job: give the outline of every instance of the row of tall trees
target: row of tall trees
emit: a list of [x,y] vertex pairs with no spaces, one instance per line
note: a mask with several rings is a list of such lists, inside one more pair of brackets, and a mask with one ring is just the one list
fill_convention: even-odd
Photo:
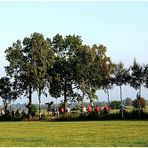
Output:
[[43,93],[46,97],[48,93],[53,97],[57,99],[63,96],[64,100],[64,109],[66,112],[68,100],[73,99],[79,99],[81,102],[82,110],[84,106],[84,98],[86,97],[90,99],[90,103],[93,108],[94,99],[98,96],[96,96],[96,91],[103,88],[108,95],[108,104],[109,102],[109,89],[111,89],[113,85],[119,86],[120,90],[120,98],[122,103],[122,85],[128,84],[136,89],[140,89],[139,90],[141,96],[141,84],[148,88],[148,65],[142,66],[138,64],[135,59],[132,66],[127,70],[122,63],[116,64],[112,62],[110,58],[106,54],[106,47],[103,45],[96,45],[91,46],[83,44],[82,40],[80,36],[73,35],[69,35],[64,37],[58,34],[51,39],[45,39],[43,35],[35,32],[30,37],[26,37],[22,40],[18,40],[5,50],[6,55],[6,59],[10,64],[5,68],[8,77],[6,77],[8,84],[11,82],[11,89],[8,90],[14,93],[9,93],[12,97],[3,96],[4,93],[2,84],[4,84],[3,78],[1,78],[0,83],[0,95],[3,100],[7,98],[17,99],[19,97],[23,95],[28,96],[28,112],[29,118],[31,113],[32,95],[33,91],[37,91],[38,95],[39,105],[39,113],[40,111],[41,97]]
[[[45,39],[43,35],[39,33],[33,33],[30,37],[26,37],[22,40],[24,41],[18,40],[12,46],[7,48],[5,52],[6,54],[6,59],[10,64],[6,67],[6,72],[10,79],[13,85],[13,89],[17,92],[16,98],[24,95],[28,96],[28,112],[30,117],[31,110],[32,98],[32,93],[36,90],[38,94],[39,106],[39,111],[40,113],[41,94],[47,95],[47,91],[53,97],[57,98],[63,96],[64,98],[64,108],[66,112],[68,100],[73,98],[80,99],[81,94],[82,92],[82,105],[83,107],[84,97],[87,96],[90,98],[90,102],[93,107],[93,103],[96,91],[101,88],[103,81],[106,76],[104,70],[107,60],[110,66],[112,63],[110,59],[106,54],[106,47],[102,45],[95,45],[91,46],[83,44],[80,36],[73,35],[69,35],[65,37],[58,34],[51,39]],[[74,90],[80,90],[80,95]]]
[[[127,84],[134,88],[136,90],[138,90],[137,97],[141,97],[141,87],[144,86],[146,88],[148,88],[148,65],[141,65],[135,60],[137,59],[134,59],[133,64],[133,65],[128,68],[125,68],[123,63],[120,63],[116,65],[114,75],[115,77],[113,79],[114,83],[118,86],[120,87],[120,98],[122,98],[122,85],[127,85]],[[122,102],[122,99],[121,100]]]
[[138,90],[137,97],[137,98],[141,98],[141,89],[142,85],[147,88],[148,88],[148,65],[140,65],[134,58],[133,64],[129,68],[125,68],[123,63],[121,61],[120,63],[115,65],[113,75],[110,75],[109,80],[111,81],[108,81],[107,86],[109,83],[109,85],[111,89],[114,84],[119,87],[120,93],[121,107],[121,111],[122,117],[123,119],[123,110],[124,108],[123,103],[122,90],[122,86],[125,85],[129,85],[135,89],[136,90]]

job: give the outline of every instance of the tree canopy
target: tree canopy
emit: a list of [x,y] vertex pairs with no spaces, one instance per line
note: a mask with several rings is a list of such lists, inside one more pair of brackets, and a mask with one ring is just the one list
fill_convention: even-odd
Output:
[[107,46],[100,44],[88,45],[84,44],[80,36],[76,35],[71,35],[63,36],[59,34],[55,35],[53,38],[49,38],[45,39],[41,33],[35,32],[28,37],[25,37],[22,41],[18,40],[12,44],[12,46],[8,47],[5,52],[6,54],[6,59],[8,62],[8,66],[5,67],[6,72],[10,79],[6,78],[7,79],[1,78],[1,97],[5,100],[9,99],[4,99],[3,84],[8,86],[9,89],[6,91],[12,91],[10,83],[12,80],[13,84],[13,88],[17,93],[17,97],[23,95],[28,96],[28,118],[31,114],[32,96],[33,91],[38,91],[39,109],[40,114],[40,109],[41,99],[42,93],[46,96],[48,94],[57,99],[60,97],[64,97],[64,111],[66,112],[69,100],[76,100],[81,101],[81,105],[82,111],[84,106],[84,98],[88,98],[90,100],[90,104],[93,109],[94,105],[94,100],[99,97],[96,95],[96,91],[102,89],[106,90],[108,97],[108,105],[109,103],[109,91],[114,85],[119,86],[120,90],[121,107],[122,105],[122,85],[128,84],[136,89],[140,89],[143,84],[147,88],[148,70],[147,65],[143,67],[134,60],[134,64],[130,68],[125,68],[123,62],[117,63],[113,63],[111,59],[107,54]]

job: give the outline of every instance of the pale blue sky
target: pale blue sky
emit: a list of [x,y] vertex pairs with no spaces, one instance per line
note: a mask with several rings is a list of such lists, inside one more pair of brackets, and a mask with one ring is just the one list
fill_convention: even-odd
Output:
[[[87,44],[104,44],[108,49],[107,54],[111,57],[113,61],[117,62],[121,60],[128,66],[128,65],[132,64],[134,57],[141,63],[148,63],[148,2],[109,2],[87,2],[89,1],[83,2],[76,1],[74,2],[53,2],[49,1],[43,2],[21,2],[15,1],[17,2],[0,2],[0,68],[0,77],[5,75],[4,68],[3,68],[7,63],[5,60],[5,55],[4,53],[5,49],[18,39],[22,39],[27,36],[34,32],[38,32],[42,33],[46,37],[52,37],[58,33],[63,35],[74,34],[82,36],[82,40]],[[135,93],[133,89],[125,88],[125,97],[128,96],[135,97]],[[118,98],[117,89],[112,90],[112,99]],[[106,96],[98,92],[99,95],[106,100]],[[147,97],[145,88],[143,96]],[[133,91],[130,93],[129,91]]]

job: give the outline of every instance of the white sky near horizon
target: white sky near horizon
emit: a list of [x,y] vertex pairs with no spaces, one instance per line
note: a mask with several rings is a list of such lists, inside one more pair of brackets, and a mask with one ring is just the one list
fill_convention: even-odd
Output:
[[[51,38],[58,33],[62,34],[63,36],[71,34],[81,35],[84,44],[90,44],[88,45],[99,44],[104,44],[107,48],[107,55],[110,56],[113,61],[116,62],[122,61],[127,67],[133,63],[133,59],[136,58],[139,63],[144,64],[148,63],[148,1],[134,1],[136,2],[128,1],[123,2],[115,1],[111,2],[107,1],[104,2],[100,1],[75,1],[71,2],[65,1],[55,1],[57,2],[49,1],[31,1],[33,2],[25,1],[21,2],[17,1],[0,1],[0,58],[0,77],[5,76],[4,66],[6,66],[7,62],[5,59],[5,49],[10,46],[18,39],[23,40],[24,37],[28,37],[31,33],[36,32],[42,33],[45,37],[49,37]],[[135,90],[127,86],[123,88],[123,98],[130,97],[135,99]],[[119,97],[119,91],[117,87],[110,91],[111,100],[118,99]],[[104,100],[107,101],[107,97],[103,91],[96,91],[100,101]],[[148,98],[148,90],[143,88],[142,90],[143,97]],[[51,101],[51,97],[47,98],[49,99],[44,99],[43,103]],[[33,101],[37,104],[37,98],[35,94]],[[23,102],[23,100],[19,100],[15,102]]]

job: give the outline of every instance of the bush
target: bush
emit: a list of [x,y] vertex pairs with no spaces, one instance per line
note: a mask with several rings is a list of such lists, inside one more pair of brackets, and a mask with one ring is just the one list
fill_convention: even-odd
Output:
[[18,110],[14,113],[13,118],[13,120],[21,120],[21,118],[22,114],[18,112],[20,111],[17,109]]
[[133,101],[133,106],[136,108],[145,108],[146,106],[146,102],[144,98],[143,97],[139,97]]
[[120,108],[121,104],[121,101],[112,101],[110,105],[110,108],[113,109],[120,109],[121,107]]
[[125,103],[126,106],[132,106],[133,102],[134,101],[130,98],[126,98]]
[[0,117],[0,121],[7,121],[11,120],[11,116],[9,115],[1,115]]
[[37,107],[33,104],[31,106],[31,116],[35,116],[35,115],[37,111]]

